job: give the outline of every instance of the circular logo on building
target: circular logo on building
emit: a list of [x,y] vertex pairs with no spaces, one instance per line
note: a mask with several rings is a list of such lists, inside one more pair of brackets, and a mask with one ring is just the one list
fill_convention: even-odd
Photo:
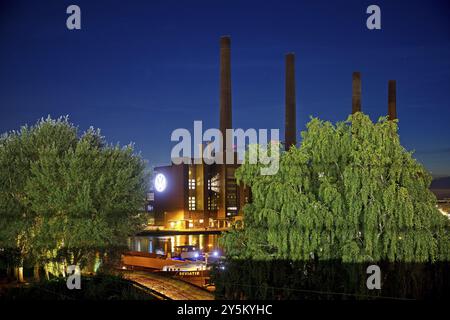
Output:
[[154,184],[156,191],[160,192],[164,191],[167,185],[167,181],[165,176],[163,174],[159,173],[155,176]]

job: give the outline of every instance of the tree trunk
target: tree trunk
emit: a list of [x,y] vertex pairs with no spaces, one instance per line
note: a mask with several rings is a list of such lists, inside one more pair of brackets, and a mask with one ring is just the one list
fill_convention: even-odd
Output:
[[82,251],[80,248],[78,251],[74,252],[73,257],[73,265],[78,265],[80,258],[81,260],[82,255]]
[[95,255],[95,256],[93,263],[92,269],[93,273],[96,273],[101,263],[100,264],[101,259],[100,257],[100,253],[97,251]]
[[61,264],[58,264],[58,268],[64,278],[66,278],[66,268],[65,263]]
[[49,277],[49,273],[48,268],[46,263],[44,266],[45,276],[47,281],[50,280]]
[[19,269],[18,267],[14,267],[14,279],[18,281],[19,277]]
[[34,274],[34,279],[36,282],[40,282],[40,267],[39,263],[37,263],[34,265],[33,276]]
[[23,271],[23,266],[19,266],[21,267],[18,267],[18,280],[21,284],[22,283],[24,282]]

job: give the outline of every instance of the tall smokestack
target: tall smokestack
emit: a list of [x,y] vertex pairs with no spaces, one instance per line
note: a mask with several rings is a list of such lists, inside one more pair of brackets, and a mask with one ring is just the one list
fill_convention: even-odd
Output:
[[294,53],[288,53],[285,57],[285,149],[289,150],[292,145],[296,145],[296,103],[295,80],[295,57]]
[[360,72],[353,72],[352,77],[352,114],[356,113],[361,111],[361,76]]
[[234,193],[229,188],[227,179],[229,172],[227,162],[228,155],[234,155],[233,151],[227,149],[227,142],[232,144],[232,137],[227,137],[226,133],[226,129],[232,129],[232,117],[231,94],[231,40],[229,36],[222,36],[220,40],[220,128],[222,135],[223,164],[219,167],[220,177],[219,206],[217,216],[218,219],[225,219],[228,213],[227,209],[229,204],[229,195]]
[[389,120],[393,120],[397,119],[396,102],[396,81],[394,80],[389,80],[388,83],[388,112]]
[[232,117],[231,94],[231,69],[230,65],[231,63],[230,50],[231,38],[228,36],[223,36],[220,40],[220,129],[222,133],[223,137],[223,150],[227,149],[226,148],[226,129],[232,129]]

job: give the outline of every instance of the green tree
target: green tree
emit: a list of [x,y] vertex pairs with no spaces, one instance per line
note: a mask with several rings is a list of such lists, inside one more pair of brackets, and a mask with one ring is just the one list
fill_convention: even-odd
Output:
[[429,262],[450,260],[450,222],[436,209],[436,198],[429,190],[431,175],[400,144],[396,121],[388,121],[384,116],[375,124],[363,113],[358,113],[335,125],[315,118],[310,121],[302,135],[302,142],[299,148],[294,147],[281,155],[279,172],[272,176],[260,175],[259,164],[244,164],[237,170],[236,178],[252,188],[252,202],[244,208],[244,228],[230,231],[222,237],[221,242],[230,258],[264,260],[280,259],[309,261],[314,260],[337,260],[347,263],[357,263],[375,261]]
[[77,129],[65,117],[55,120],[50,119],[42,120],[32,127],[22,127],[20,131],[14,131],[4,135],[0,141],[0,247],[17,249],[20,253],[21,259],[18,266],[22,267],[24,260],[30,260],[38,265],[45,265],[47,269],[56,274],[63,272],[63,266],[68,263],[85,264],[87,257],[106,253],[109,249],[124,245],[128,236],[142,227],[145,217],[141,214],[147,188],[147,176],[144,162],[139,155],[134,155],[132,144],[124,147],[110,145],[106,143],[98,130],[90,129],[80,136]]

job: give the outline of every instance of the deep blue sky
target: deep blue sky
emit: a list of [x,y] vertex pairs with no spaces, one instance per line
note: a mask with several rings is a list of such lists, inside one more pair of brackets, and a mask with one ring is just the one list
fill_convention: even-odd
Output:
[[[311,115],[335,122],[346,118],[351,110],[351,71],[362,71],[363,109],[374,120],[387,112],[387,79],[397,79],[397,101],[401,140],[406,148],[416,150],[416,155],[434,175],[450,175],[450,26],[448,1],[217,1],[92,1],[34,1],[0,0],[0,132],[6,132],[50,114],[54,117],[67,114],[83,130],[92,125],[101,128],[108,141],[126,143],[133,141],[152,166],[170,162],[170,134],[175,127],[192,128],[194,120],[204,120],[204,127],[218,127],[219,36],[232,35],[233,126],[243,128],[284,128],[284,53],[295,51],[297,62],[297,121],[299,130],[303,130]],[[66,27],[66,7],[71,4],[80,5],[82,13],[82,31],[69,31]],[[366,28],[366,7],[374,3],[381,7],[382,30],[372,32]]]

